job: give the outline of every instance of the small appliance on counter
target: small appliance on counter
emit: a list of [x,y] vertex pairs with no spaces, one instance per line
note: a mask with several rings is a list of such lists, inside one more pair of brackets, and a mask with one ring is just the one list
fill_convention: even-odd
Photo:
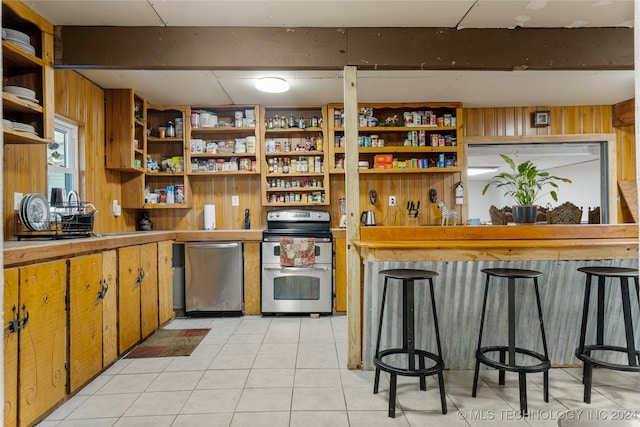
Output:
[[371,210],[367,210],[369,211],[363,211],[360,218],[361,222],[364,226],[374,226],[376,225],[375,212]]
[[339,201],[340,216],[339,225],[340,228],[346,228],[347,224],[346,207],[346,198],[340,198]]

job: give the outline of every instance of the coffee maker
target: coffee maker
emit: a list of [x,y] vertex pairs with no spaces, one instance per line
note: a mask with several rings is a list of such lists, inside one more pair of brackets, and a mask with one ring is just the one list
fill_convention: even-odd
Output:
[[347,224],[346,207],[346,198],[340,198],[339,201],[340,216],[339,225],[340,228],[346,228]]

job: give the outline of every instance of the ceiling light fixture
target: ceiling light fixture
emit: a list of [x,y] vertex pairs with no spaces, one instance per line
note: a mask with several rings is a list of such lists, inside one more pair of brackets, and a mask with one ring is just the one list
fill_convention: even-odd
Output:
[[499,169],[496,167],[468,167],[467,172],[468,176],[473,176],[494,172],[495,172]]
[[266,78],[261,78],[256,81],[255,86],[259,91],[270,93],[281,93],[285,92],[289,90],[289,84],[285,80],[281,78],[271,77],[264,77]]

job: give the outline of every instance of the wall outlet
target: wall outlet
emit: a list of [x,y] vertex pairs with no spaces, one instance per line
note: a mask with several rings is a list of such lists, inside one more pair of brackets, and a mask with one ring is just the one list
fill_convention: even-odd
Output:
[[19,211],[22,198],[23,198],[23,193],[19,192],[14,192],[14,210]]
[[239,196],[237,195],[233,195],[232,198],[232,206],[239,206]]
[[389,201],[388,206],[391,207],[395,207],[396,205],[396,196],[389,196]]
[[113,200],[112,204],[113,206],[113,215],[117,217],[121,215],[121,207],[118,203],[118,200]]

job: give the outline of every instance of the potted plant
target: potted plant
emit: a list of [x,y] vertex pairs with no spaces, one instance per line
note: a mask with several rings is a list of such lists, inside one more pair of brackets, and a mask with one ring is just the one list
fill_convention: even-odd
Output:
[[[538,199],[544,195],[549,194],[555,202],[558,200],[556,190],[558,186],[557,182],[571,183],[570,179],[551,175],[547,172],[539,171],[535,163],[530,160],[517,164],[507,155],[501,154],[502,159],[510,166],[512,173],[504,172],[494,176],[485,186],[482,192],[483,196],[491,186],[503,189],[505,196],[511,197],[517,204],[512,207],[514,222],[519,223],[534,223],[536,218],[537,210],[535,203]],[[545,191],[547,186],[553,187],[550,191]]]

